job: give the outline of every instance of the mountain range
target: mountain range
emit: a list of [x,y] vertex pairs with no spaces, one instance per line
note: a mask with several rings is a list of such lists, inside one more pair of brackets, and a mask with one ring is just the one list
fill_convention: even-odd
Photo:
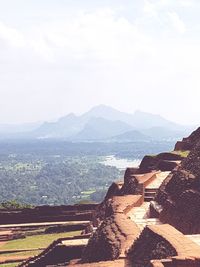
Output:
[[82,115],[78,116],[72,113],[69,114],[61,118],[54,122],[47,122],[35,124],[11,125],[0,125],[0,138],[18,138],[45,139],[63,139],[71,141],[95,141],[99,140],[108,141],[147,141],[153,139],[159,140],[162,139],[176,139],[183,136],[191,131],[194,127],[183,126],[168,120],[159,115],[157,115],[140,111],[136,111],[132,114],[119,111],[111,107],[103,105],[99,105],[94,107]]

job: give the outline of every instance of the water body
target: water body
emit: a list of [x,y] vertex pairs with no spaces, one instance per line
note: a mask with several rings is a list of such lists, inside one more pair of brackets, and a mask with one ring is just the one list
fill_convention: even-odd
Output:
[[121,158],[117,158],[113,155],[111,155],[106,157],[105,157],[103,161],[101,163],[107,166],[113,166],[121,170],[125,170],[128,167],[138,167],[141,161],[142,160],[136,159],[133,160]]

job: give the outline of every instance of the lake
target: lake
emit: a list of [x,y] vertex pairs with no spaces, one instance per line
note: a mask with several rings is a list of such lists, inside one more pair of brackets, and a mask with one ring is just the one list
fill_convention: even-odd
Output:
[[142,160],[137,159],[133,159],[133,160],[121,158],[117,158],[113,155],[109,155],[111,156],[106,156],[102,162],[101,160],[101,163],[107,166],[113,166],[121,170],[125,170],[128,167],[138,167],[141,161]]

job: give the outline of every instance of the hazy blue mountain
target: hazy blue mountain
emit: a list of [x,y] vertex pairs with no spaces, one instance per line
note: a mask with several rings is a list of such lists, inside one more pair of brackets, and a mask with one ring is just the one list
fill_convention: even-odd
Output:
[[84,118],[99,117],[110,120],[114,121],[119,120],[124,122],[130,125],[136,129],[142,129],[154,127],[163,127],[175,129],[180,129],[181,126],[177,124],[166,119],[159,115],[140,111],[139,110],[132,114],[119,111],[118,110],[108,106],[104,105],[101,105],[94,107],[83,115],[81,116]]
[[153,139],[156,140],[163,139],[161,140],[166,139],[175,140],[182,139],[183,136],[185,136],[189,135],[192,130],[193,128],[192,126],[192,129],[190,127],[186,128],[180,127],[180,129],[178,130],[165,127],[151,127],[153,128],[145,129],[141,129],[141,132],[146,135],[147,135]]
[[147,141],[151,140],[151,137],[148,136],[144,134],[137,130],[133,130],[126,132],[119,135],[115,136],[111,138],[111,141],[122,142],[143,141]]
[[74,139],[81,140],[89,140],[106,139],[112,137],[113,135],[117,135],[125,132],[131,129],[132,129],[132,127],[124,122],[118,121],[113,121],[107,120],[103,118],[91,118],[86,124],[82,131],[79,132],[74,138]]
[[133,118],[132,125],[139,129],[146,129],[156,127],[163,127],[173,129],[178,129],[182,128],[182,126],[178,124],[168,120],[159,115],[150,113],[144,112],[138,110],[133,114]]
[[68,138],[76,134],[80,131],[81,131],[85,124],[83,120],[79,117],[72,113],[71,113],[66,116],[59,119],[58,121],[54,122],[47,122],[43,123],[40,127],[33,132],[32,135],[33,136],[40,138]]
[[133,115],[131,114],[126,113],[119,111],[118,110],[108,106],[104,105],[100,105],[94,107],[84,114],[83,113],[82,118],[86,119],[94,117],[104,118],[105,119],[113,121],[121,121],[126,123],[131,124],[132,119]]
[[59,138],[71,140],[88,140],[109,139],[109,138],[125,140],[137,140],[143,138],[146,140],[147,136],[148,136],[154,139],[176,139],[185,135],[186,131],[191,129],[167,120],[159,115],[138,111],[132,114],[119,111],[111,107],[103,105],[95,106],[87,112],[80,116],[76,116],[75,114],[71,113],[61,118],[54,122],[44,122],[43,124],[39,125],[26,124],[21,126],[14,126],[4,127],[0,125],[0,138],[4,137],[6,132],[10,129],[10,133],[9,138]]

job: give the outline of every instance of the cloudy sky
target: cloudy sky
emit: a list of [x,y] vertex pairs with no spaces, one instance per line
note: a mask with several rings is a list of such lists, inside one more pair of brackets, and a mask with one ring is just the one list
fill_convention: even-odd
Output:
[[0,123],[13,123],[30,122],[54,119],[72,112],[79,114],[86,111],[94,105],[103,104],[110,105],[122,111],[133,112],[137,109],[162,115],[169,119],[182,123],[193,124],[200,123],[200,0],[68,0],[0,0]]

